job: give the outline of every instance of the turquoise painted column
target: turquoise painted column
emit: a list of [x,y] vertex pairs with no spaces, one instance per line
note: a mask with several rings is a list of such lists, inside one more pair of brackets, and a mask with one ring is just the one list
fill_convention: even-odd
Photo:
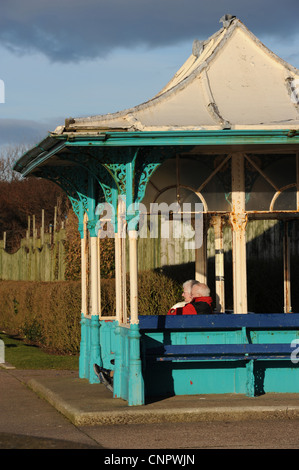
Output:
[[89,355],[88,352],[89,351],[88,346],[89,341],[88,340],[88,327],[87,322],[88,324],[89,319],[87,319],[83,312],[81,315],[81,335],[80,346],[79,367],[79,378],[87,378],[88,376],[88,368],[87,359]]
[[98,241],[92,230],[90,230],[90,286],[91,308],[90,337],[90,353],[89,376],[90,383],[98,383],[99,380],[94,371],[94,364],[102,365],[100,346],[100,337],[99,306],[98,302],[99,300],[98,291],[99,287],[98,282]]
[[129,364],[128,335],[129,329],[124,326],[120,326],[120,337],[121,359],[120,363],[121,385],[121,396],[124,400],[128,400],[128,391],[129,369]]
[[254,366],[254,360],[249,360],[246,364],[246,396],[250,397],[254,397],[255,395],[255,385]]
[[120,327],[118,323],[115,328],[115,364],[113,380],[113,396],[116,398],[121,398],[121,344]]
[[131,324],[130,329],[128,334],[129,344],[129,365],[128,388],[128,406],[140,405],[144,404],[144,381],[142,375],[142,367],[140,355],[140,341],[139,324]]
[[80,345],[79,368],[79,378],[88,378],[89,376],[90,343],[90,319],[88,318],[87,295],[87,252],[88,248],[87,244],[86,221],[87,216],[84,213],[83,205],[80,201],[78,217],[79,221],[79,230],[81,241],[81,323],[81,338]]
[[91,384],[100,382],[98,378],[94,371],[94,364],[99,364],[97,365],[102,366],[101,354],[100,353],[99,320],[99,315],[91,315],[90,332],[90,352],[89,375],[89,381]]

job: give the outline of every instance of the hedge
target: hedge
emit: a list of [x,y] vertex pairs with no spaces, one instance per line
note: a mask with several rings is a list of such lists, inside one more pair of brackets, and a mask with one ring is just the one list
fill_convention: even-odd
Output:
[[80,282],[76,281],[47,282],[11,281],[0,281],[1,308],[0,315],[0,329],[6,332],[16,334],[21,337],[55,352],[73,354],[77,353],[79,349],[80,335],[80,315],[81,301]]
[[[27,281],[0,281],[1,306],[0,315],[0,330],[12,334],[16,334],[30,342],[60,354],[75,354],[79,353],[80,337],[81,295],[81,286],[80,281],[39,282]],[[139,315],[166,314],[170,307],[181,298],[181,285],[162,274],[154,272],[144,272],[139,274]],[[103,279],[101,283],[101,295],[102,311],[104,315],[115,314],[115,279]],[[129,301],[129,279],[127,283],[128,297],[128,308],[130,308]]]

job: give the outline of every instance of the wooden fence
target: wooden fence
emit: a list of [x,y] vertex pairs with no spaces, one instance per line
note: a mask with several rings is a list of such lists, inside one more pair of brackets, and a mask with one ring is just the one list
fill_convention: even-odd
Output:
[[54,220],[54,224],[49,226],[48,232],[45,232],[44,222],[44,214],[42,211],[42,224],[39,233],[35,226],[35,216],[32,217],[32,225],[30,216],[28,219],[28,227],[26,236],[21,242],[19,250],[14,253],[8,253],[5,248],[6,244],[6,233],[4,232],[2,241],[0,241],[0,280],[7,280],[50,281],[60,280],[64,280],[65,268],[65,254],[64,245],[66,236],[64,227],[61,227],[59,231],[56,230],[56,209],[55,207]]
[[[33,218],[32,228],[28,223],[27,235],[21,242],[20,250],[12,254],[5,251],[5,235],[0,243],[0,280],[29,280],[44,281],[65,280],[65,250],[64,246],[66,237],[65,229],[56,230],[55,223],[47,234],[42,227],[38,237]],[[170,233],[170,238],[153,238],[149,236],[139,239],[138,256],[139,270],[146,270],[171,265],[177,265],[195,261],[194,249],[185,249],[186,239],[176,238]],[[283,231],[280,221],[250,221],[247,226],[247,259],[277,260],[282,258],[282,244]],[[291,255],[299,255],[298,232],[299,225],[295,221],[290,223],[290,245]],[[230,227],[224,227],[224,238],[225,256],[230,257],[232,248]],[[214,232],[211,227],[208,231],[208,259],[214,259]]]
[[[156,239],[148,237],[139,240],[139,269],[151,269],[166,265],[176,265],[190,262],[195,260],[195,254],[194,249],[186,249],[185,246],[186,239],[170,237],[169,239],[160,238]],[[247,245],[247,259],[253,259],[257,258],[264,261],[269,260],[278,260],[282,258],[283,242],[283,223],[276,220],[253,220],[248,222],[246,231]],[[292,255],[299,255],[299,246],[298,241],[299,223],[295,221],[289,222],[290,242],[290,250]],[[232,250],[231,227],[225,226],[223,230],[224,247],[225,255],[228,259],[231,254]],[[215,254],[214,241],[214,229],[209,227],[207,237],[207,249],[208,259],[214,258]]]

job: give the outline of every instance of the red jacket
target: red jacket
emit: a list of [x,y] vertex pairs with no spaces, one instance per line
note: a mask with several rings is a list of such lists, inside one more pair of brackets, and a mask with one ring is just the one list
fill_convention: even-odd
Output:
[[212,298],[210,297],[196,297],[189,303],[182,307],[174,309],[174,308],[170,309],[167,315],[188,315],[205,314],[209,314],[213,313],[211,305],[212,303]]

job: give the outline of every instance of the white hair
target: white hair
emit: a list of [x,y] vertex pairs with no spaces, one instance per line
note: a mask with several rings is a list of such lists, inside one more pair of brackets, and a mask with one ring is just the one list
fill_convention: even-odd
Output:
[[197,282],[197,283],[192,286],[192,293],[193,297],[206,297],[210,296],[210,290],[208,286],[202,283]]
[[185,289],[190,292],[191,295],[191,293],[192,287],[197,284],[199,284],[199,282],[195,280],[188,280],[183,283],[183,289]]

